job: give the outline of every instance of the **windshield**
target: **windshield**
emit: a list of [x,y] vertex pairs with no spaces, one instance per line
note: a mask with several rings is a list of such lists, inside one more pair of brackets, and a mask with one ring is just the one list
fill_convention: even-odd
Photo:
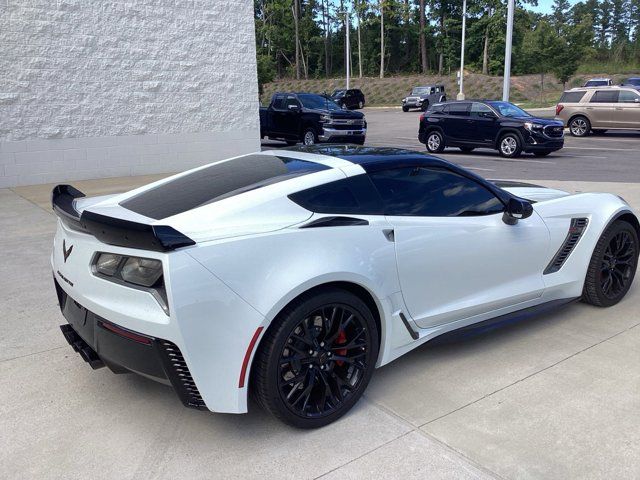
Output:
[[343,109],[330,98],[319,95],[313,94],[299,94],[298,98],[305,108],[312,109],[324,109],[332,111],[340,111]]
[[608,86],[608,81],[602,80],[591,80],[593,81],[588,81],[586,84],[586,86]]
[[531,117],[531,115],[525,111],[515,105],[508,102],[488,102],[491,106],[499,112],[501,116],[508,117]]
[[429,88],[427,87],[414,87],[411,93],[413,95],[419,95],[428,94],[429,92]]
[[332,96],[337,97],[341,97],[345,95],[345,90],[335,90],[332,95]]

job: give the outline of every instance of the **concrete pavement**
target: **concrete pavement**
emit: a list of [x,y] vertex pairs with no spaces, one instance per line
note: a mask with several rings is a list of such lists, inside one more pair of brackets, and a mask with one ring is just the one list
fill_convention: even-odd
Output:
[[[425,345],[376,372],[362,402],[342,420],[323,429],[309,432],[290,429],[269,417],[252,403],[249,415],[222,415],[184,409],[171,389],[134,375],[112,375],[106,368],[94,372],[68,347],[57,327],[63,320],[56,304],[48,259],[55,220],[48,207],[49,186],[0,191],[0,248],[3,253],[0,268],[1,307],[0,332],[0,468],[6,478],[312,478],[640,478],[640,320],[637,315],[640,291],[636,283],[622,303],[608,310],[580,304],[467,341],[437,346]],[[555,182],[533,179],[537,183],[576,191],[610,191],[626,198],[635,208],[640,207],[640,185],[631,183]],[[131,178],[91,183],[78,182],[77,187],[89,194],[126,190],[152,179]]]

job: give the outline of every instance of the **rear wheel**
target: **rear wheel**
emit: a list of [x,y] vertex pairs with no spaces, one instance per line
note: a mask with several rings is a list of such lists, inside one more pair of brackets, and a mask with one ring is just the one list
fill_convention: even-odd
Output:
[[428,133],[426,141],[426,146],[427,150],[431,153],[439,153],[443,151],[445,147],[445,144],[443,136],[437,129]]
[[608,227],[598,240],[590,261],[585,280],[582,299],[587,303],[597,306],[608,307],[616,304],[625,296],[631,285],[635,275],[638,261],[638,236],[633,226],[626,221],[618,220]]
[[588,135],[591,129],[591,125],[589,120],[583,116],[575,116],[569,123],[569,130],[572,135],[578,137],[584,137]]
[[300,297],[282,311],[267,332],[256,355],[252,374],[253,390],[260,404],[273,415],[286,423],[299,428],[314,428],[323,426],[336,420],[346,413],[359,399],[370,380],[378,354],[378,333],[372,313],[362,300],[349,292],[334,288],[327,288]]
[[511,158],[518,157],[522,151],[522,147],[520,139],[518,135],[514,133],[507,133],[500,138],[499,145],[499,151],[502,156],[507,158]]
[[408,112],[409,110],[410,109],[406,106],[403,106],[402,108],[403,112]]

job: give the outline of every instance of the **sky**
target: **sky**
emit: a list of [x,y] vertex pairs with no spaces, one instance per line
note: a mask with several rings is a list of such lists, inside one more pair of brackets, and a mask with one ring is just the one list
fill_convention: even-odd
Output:
[[[553,4],[553,0],[538,0],[538,6],[536,7],[527,4],[527,9],[546,14],[551,13],[552,8]],[[579,0],[569,0],[570,4],[573,5]]]

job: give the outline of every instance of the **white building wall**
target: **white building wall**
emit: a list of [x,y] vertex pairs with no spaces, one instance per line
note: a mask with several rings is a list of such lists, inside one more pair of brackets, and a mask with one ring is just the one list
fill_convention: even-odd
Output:
[[218,159],[259,149],[258,97],[252,0],[0,0],[0,187],[96,178],[180,171]]

